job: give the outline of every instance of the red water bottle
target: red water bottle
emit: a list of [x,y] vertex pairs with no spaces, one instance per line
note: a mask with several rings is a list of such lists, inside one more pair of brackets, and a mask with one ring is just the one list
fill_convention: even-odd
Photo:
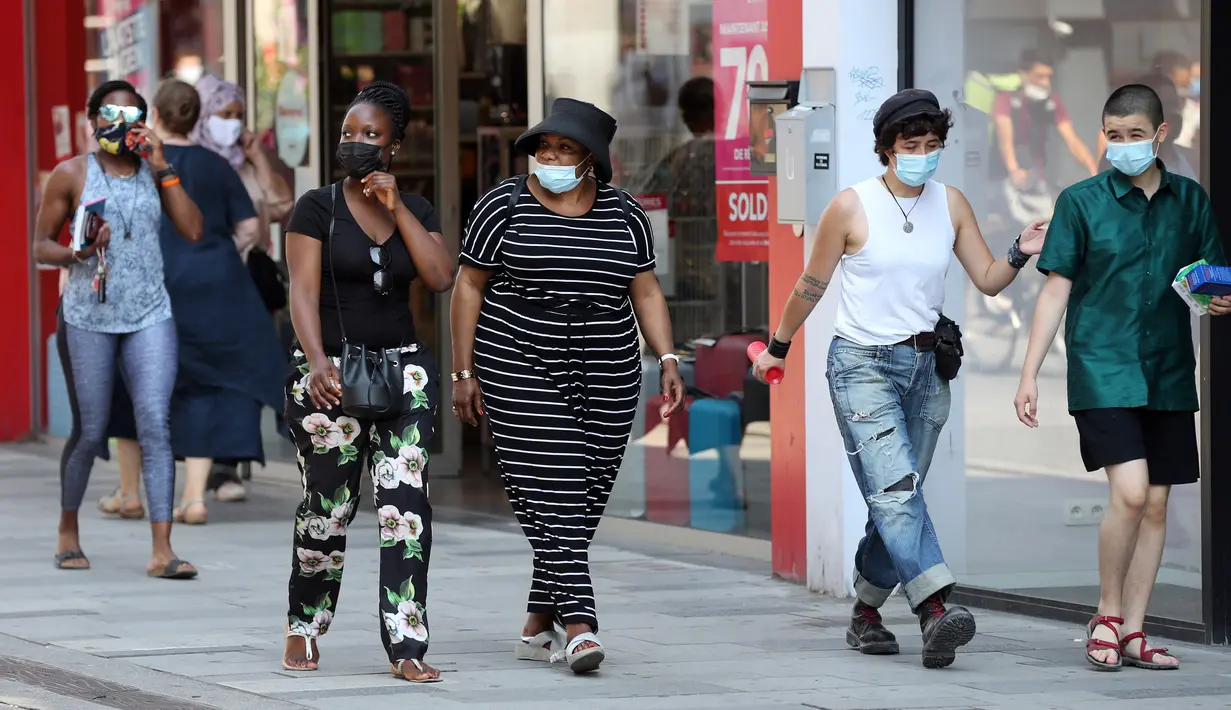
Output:
[[[754,341],[749,344],[747,348],[747,354],[750,360],[754,362],[761,353],[767,349],[767,344],[758,341]],[[781,368],[775,367],[771,367],[766,371],[765,376],[767,382],[774,385],[778,384],[782,381],[784,374]]]

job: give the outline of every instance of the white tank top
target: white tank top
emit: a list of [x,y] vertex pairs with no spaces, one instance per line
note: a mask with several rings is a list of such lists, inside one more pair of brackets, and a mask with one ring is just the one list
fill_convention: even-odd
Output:
[[[929,179],[919,198],[894,198],[878,177],[855,184],[853,188],[861,201],[868,225],[867,242],[857,253],[841,258],[841,296],[835,323],[835,334],[856,344],[868,346],[896,344],[916,334],[933,331],[944,305],[946,274],[952,258],[955,234],[949,211],[946,185]],[[906,211],[913,226],[912,233],[905,233],[902,209]]]

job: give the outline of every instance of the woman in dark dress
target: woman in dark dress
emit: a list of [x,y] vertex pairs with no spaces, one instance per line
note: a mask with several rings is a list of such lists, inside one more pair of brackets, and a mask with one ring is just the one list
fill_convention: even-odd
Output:
[[[451,306],[454,373],[453,412],[472,425],[479,415],[488,414],[509,502],[534,552],[527,621],[515,657],[527,660],[565,660],[576,673],[595,671],[603,659],[587,553],[618,472],[637,408],[641,376],[637,328],[659,357],[665,417],[679,410],[685,400],[666,302],[655,275],[654,234],[644,210],[631,196],[613,185],[609,145],[616,132],[616,120],[591,104],[561,97],[554,102],[550,116],[516,140],[517,150],[536,158],[535,174],[507,179],[479,200],[471,215],[461,250],[461,266]],[[567,639],[556,634],[553,621],[566,627]]]
[[[205,490],[213,459],[264,462],[261,422],[261,407],[280,408],[282,401],[280,382],[287,365],[269,314],[236,247],[236,241],[256,241],[260,221],[239,174],[219,154],[195,144],[187,137],[197,122],[202,105],[194,87],[177,80],[167,80],[156,92],[152,117],[156,132],[163,138],[167,159],[175,165],[183,185],[204,215],[204,236],[198,243],[187,243],[178,237],[174,225],[164,217],[161,232],[165,278],[179,340],[179,368],[171,409],[172,449],[177,459],[184,460],[187,474],[175,516],[176,523],[201,524],[206,523]],[[121,474],[120,504],[135,498],[138,472],[130,470],[139,457],[133,435],[131,405],[123,388],[117,386],[110,435],[118,439]]]
[[[343,122],[336,159],[348,176],[338,183],[307,192],[297,201],[286,233],[286,258],[290,271],[291,312],[295,332],[294,365],[286,379],[286,416],[297,451],[305,491],[296,516],[283,668],[295,671],[315,671],[319,660],[317,640],[331,624],[339,594],[349,526],[357,511],[361,477],[370,470],[380,523],[379,612],[383,642],[394,677],[413,682],[439,682],[440,672],[421,662],[428,648],[427,578],[432,536],[427,467],[437,401],[437,369],[430,351],[417,338],[410,302],[411,283],[418,277],[435,293],[451,288],[454,263],[446,247],[435,208],[421,196],[401,193],[389,166],[402,145],[411,107],[402,89],[386,82],[372,82],[354,99]],[[350,346],[397,355],[403,368],[401,406],[381,418],[348,416],[340,407],[341,382],[338,370],[344,339]]]

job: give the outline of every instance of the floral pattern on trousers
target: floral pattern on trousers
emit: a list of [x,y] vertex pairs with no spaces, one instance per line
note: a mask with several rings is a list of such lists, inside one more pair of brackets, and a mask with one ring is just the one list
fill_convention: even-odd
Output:
[[325,411],[314,406],[306,390],[309,367],[302,351],[293,351],[293,366],[286,384],[286,416],[296,448],[304,495],[297,511],[289,592],[288,624],[290,633],[312,637],[325,634],[331,623],[340,591],[348,527],[357,513],[361,478],[365,465],[372,477],[380,529],[379,615],[382,621],[382,640],[391,662],[425,657],[429,639],[426,606],[428,569],[432,537],[427,466],[437,404],[437,371],[430,355],[420,345],[403,348],[405,410],[399,417],[374,422],[346,416],[338,407]]

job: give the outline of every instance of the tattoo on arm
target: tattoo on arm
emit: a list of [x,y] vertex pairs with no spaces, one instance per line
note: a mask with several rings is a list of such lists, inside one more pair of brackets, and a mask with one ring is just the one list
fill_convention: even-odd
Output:
[[813,293],[813,292],[796,288],[793,292],[794,295],[802,300],[811,303],[816,303],[820,301],[824,293]]
[[804,272],[800,278],[804,285],[818,289],[823,293],[827,288],[830,281],[820,280]]

